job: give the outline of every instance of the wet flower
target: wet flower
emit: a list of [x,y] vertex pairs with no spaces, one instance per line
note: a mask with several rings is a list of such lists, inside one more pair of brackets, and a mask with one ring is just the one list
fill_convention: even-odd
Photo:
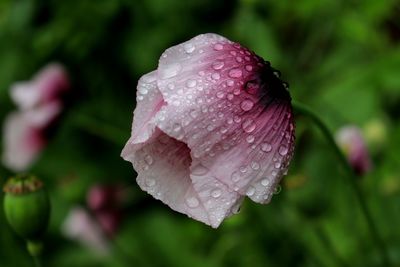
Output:
[[175,210],[217,228],[223,219],[237,212],[245,196],[259,203],[268,203],[281,179],[286,174],[294,146],[294,126],[290,96],[286,84],[279,79],[280,74],[267,62],[244,47],[216,34],[203,34],[183,43],[168,49],[163,53],[159,61],[158,69],[143,76],[139,81],[137,89],[137,104],[134,114],[131,137],[122,152],[122,158],[131,162],[138,173],[137,181],[140,187]]
[[338,144],[341,148],[347,157],[348,161],[353,168],[356,174],[363,175],[367,173],[371,170],[372,166],[370,155],[369,153],[362,134],[359,128],[353,125],[348,125],[339,129],[336,134],[336,140]]
[[2,156],[2,161],[4,165],[15,171],[25,171],[35,161],[41,151],[45,146],[47,142],[46,131],[59,115],[62,110],[63,105],[61,100],[61,96],[64,91],[68,89],[68,82],[66,74],[62,67],[57,64],[51,64],[46,67],[30,81],[26,82],[19,82],[11,87],[11,97],[19,109],[11,113],[6,118],[3,127],[3,136],[4,150]]
[[109,252],[110,246],[109,242],[103,232],[100,226],[96,221],[88,212],[88,211],[81,207],[74,207],[69,213],[66,218],[62,226],[62,233],[67,237],[71,239],[76,240],[89,248],[100,255],[105,255]]

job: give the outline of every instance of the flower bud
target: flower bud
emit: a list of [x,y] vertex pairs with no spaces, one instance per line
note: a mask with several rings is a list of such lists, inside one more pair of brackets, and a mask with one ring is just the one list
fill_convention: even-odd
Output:
[[43,186],[43,184],[40,180],[33,176],[27,175],[23,175],[8,179],[4,187],[5,196],[4,199],[4,208],[6,219],[15,232],[23,238],[27,240],[36,240],[40,238],[47,229],[50,213],[50,202],[46,191]]

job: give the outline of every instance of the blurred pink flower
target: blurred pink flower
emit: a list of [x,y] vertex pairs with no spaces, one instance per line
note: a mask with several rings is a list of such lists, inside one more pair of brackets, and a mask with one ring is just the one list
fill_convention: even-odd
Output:
[[123,193],[122,187],[117,185],[95,185],[90,188],[87,197],[87,202],[89,207],[95,216],[102,228],[108,236],[113,236],[116,232],[121,221],[122,215]]
[[109,242],[96,220],[92,218],[88,212],[82,207],[75,207],[71,209],[64,222],[61,231],[66,237],[79,242],[96,252],[100,255],[107,255],[109,251]]
[[41,150],[45,147],[47,140],[45,133],[51,123],[55,121],[62,109],[61,93],[68,89],[68,82],[66,74],[62,67],[57,64],[50,64],[37,74],[32,81],[24,82],[19,82],[11,87],[11,97],[19,108],[6,117],[3,127],[3,144],[4,148],[2,156],[2,161],[5,166],[15,171],[24,171],[36,160]]
[[356,174],[363,175],[367,173],[371,170],[372,166],[371,158],[366,145],[364,139],[360,130],[357,126],[352,125],[348,125],[339,129],[336,134],[336,140],[338,144],[342,149],[346,156],[350,164],[353,168]]
[[145,75],[139,80],[137,90],[137,104],[134,114],[131,137],[122,152],[122,158],[131,162],[138,173],[137,181],[140,187],[175,210],[214,227],[218,227],[225,218],[237,212],[245,196],[259,203],[268,203],[276,187],[287,171],[294,147],[294,126],[290,96],[286,84],[280,80],[278,71],[273,69],[270,64],[244,47],[216,34],[203,34],[183,43],[168,49],[163,53],[159,61],[158,69]]

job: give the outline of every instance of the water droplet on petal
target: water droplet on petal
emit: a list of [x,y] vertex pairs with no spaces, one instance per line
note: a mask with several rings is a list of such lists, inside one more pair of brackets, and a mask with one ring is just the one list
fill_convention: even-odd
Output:
[[214,70],[218,70],[223,68],[224,64],[224,62],[222,61],[217,61],[213,63],[212,66]]
[[147,178],[145,181],[146,185],[149,187],[151,187],[155,185],[156,183],[155,179],[151,178]]
[[253,143],[255,139],[256,138],[252,135],[250,135],[246,137],[246,141],[249,143]]
[[260,168],[260,164],[257,162],[252,162],[251,164],[251,168],[254,170],[258,170]]
[[230,87],[234,85],[234,81],[232,80],[227,80],[227,82],[226,82],[229,87],[230,85]]
[[212,79],[216,80],[220,79],[220,74],[216,72],[212,74],[211,77]]
[[288,152],[288,148],[285,146],[280,146],[279,151],[278,151],[281,156],[285,156]]
[[192,118],[194,118],[198,117],[199,113],[197,110],[193,110],[189,113]]
[[246,65],[245,67],[248,72],[249,70],[249,72],[253,70],[253,66],[251,65]]
[[233,78],[240,78],[242,75],[242,70],[236,68],[231,70],[230,70],[228,75]]
[[191,43],[185,43],[187,44],[183,44],[185,45],[183,46],[186,53],[191,53],[195,50],[195,46]]
[[201,176],[207,174],[209,170],[204,166],[200,163],[199,164],[193,167],[191,171],[191,174],[198,176]]
[[224,98],[224,92],[220,91],[219,92],[218,91],[216,95],[218,99],[219,97],[220,99]]
[[256,127],[256,126],[255,122],[251,119],[247,119],[243,122],[242,127],[242,128],[245,132],[250,133],[254,131]]
[[186,86],[189,88],[195,87],[197,83],[196,80],[190,79],[186,82]]
[[246,192],[247,197],[248,196],[250,196],[254,195],[255,191],[255,188],[251,186],[250,186]]
[[266,177],[265,179],[261,180],[261,185],[266,186],[267,186],[271,183],[270,182]]
[[148,165],[152,165],[153,161],[153,160],[152,156],[148,155],[147,154],[144,158],[144,160]]
[[218,189],[215,189],[211,191],[211,195],[213,198],[217,198],[221,196],[222,192],[221,190],[217,188]]
[[234,182],[238,182],[240,178],[240,174],[237,172],[233,172],[231,176],[232,181]]
[[281,167],[281,163],[280,162],[276,162],[274,166],[275,168],[279,169]]
[[244,100],[243,100],[241,104],[241,106],[242,110],[247,111],[251,110],[252,109],[254,105],[253,101],[252,101],[248,99]]
[[223,49],[223,45],[219,43],[218,43],[214,45],[214,49],[218,51]]
[[240,56],[236,57],[236,61],[240,63],[241,62],[243,61],[242,57],[238,57]]
[[158,70],[159,74],[161,79],[166,79],[171,78],[175,76],[181,71],[182,67],[179,63],[171,63],[173,64],[168,64],[166,65],[162,68]]
[[190,197],[186,199],[186,203],[188,207],[192,208],[196,208],[199,204],[199,202],[197,198],[193,197]]
[[273,149],[272,148],[271,144],[267,143],[262,143],[261,146],[261,150],[265,152],[269,152]]
[[180,124],[177,123],[173,125],[173,130],[176,132],[178,132],[182,129]]

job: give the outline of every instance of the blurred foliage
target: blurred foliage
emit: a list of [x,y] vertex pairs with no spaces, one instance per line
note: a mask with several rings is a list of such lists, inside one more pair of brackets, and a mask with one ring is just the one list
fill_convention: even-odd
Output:
[[[376,246],[371,240],[357,202],[332,152],[316,130],[305,120],[297,120],[297,150],[288,175],[284,180],[282,190],[267,207],[246,201],[241,213],[226,221],[217,231],[172,211],[161,203],[150,198],[136,186],[131,165],[118,156],[129,134],[137,80],[140,76],[156,67],[160,54],[167,48],[203,32],[216,32],[245,45],[280,69],[291,86],[292,97],[313,107],[326,121],[333,131],[346,123],[356,124],[370,133],[368,142],[374,157],[374,171],[358,181],[366,196],[395,266],[400,266],[400,232],[397,225],[400,221],[400,3],[394,0],[379,1],[373,0],[356,1],[332,0],[269,1],[255,0],[218,1],[210,0],[148,0],[144,1],[122,0],[65,0],[0,0],[0,122],[14,108],[9,97],[9,86],[16,81],[29,79],[40,68],[50,61],[62,62],[69,71],[73,87],[73,96],[55,135],[32,171],[46,181],[53,199],[53,214],[50,231],[46,239],[45,266],[68,266],[210,266],[378,266],[380,260]],[[59,230],[69,209],[76,204],[85,205],[86,192],[90,185],[100,182],[125,184],[131,195],[122,226],[112,243],[112,255],[101,257],[82,245],[65,239]],[[0,267],[24,267],[32,264],[22,241],[11,232],[0,211]],[[0,165],[0,183],[13,173]]]

